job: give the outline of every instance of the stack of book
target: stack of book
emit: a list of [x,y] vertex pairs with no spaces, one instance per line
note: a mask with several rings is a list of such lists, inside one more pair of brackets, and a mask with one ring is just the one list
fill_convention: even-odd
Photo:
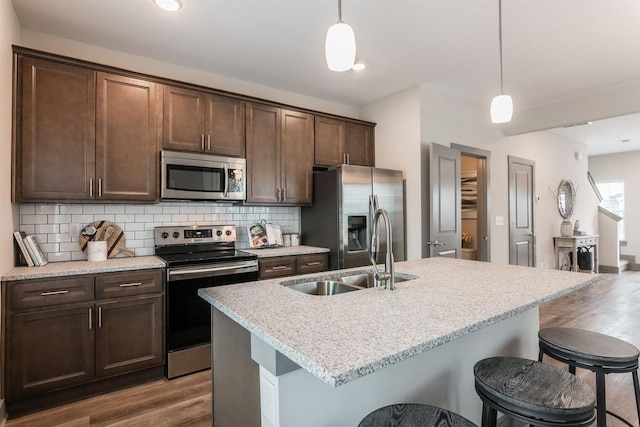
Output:
[[25,232],[15,231],[14,236],[17,244],[19,248],[18,265],[41,266],[48,263],[34,235],[27,236]]
[[582,236],[587,235],[586,231],[574,230],[574,236]]

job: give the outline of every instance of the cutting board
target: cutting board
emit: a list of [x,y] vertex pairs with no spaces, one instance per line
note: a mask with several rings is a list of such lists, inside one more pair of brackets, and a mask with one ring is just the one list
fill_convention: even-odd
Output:
[[83,252],[87,253],[87,242],[92,241],[107,240],[107,257],[112,258],[120,252],[124,253],[130,256],[134,256],[134,251],[125,247],[125,236],[123,230],[118,225],[111,222],[102,220],[104,221],[96,221],[87,225],[87,227],[94,226],[97,231],[93,236],[88,236],[80,233],[78,242]]

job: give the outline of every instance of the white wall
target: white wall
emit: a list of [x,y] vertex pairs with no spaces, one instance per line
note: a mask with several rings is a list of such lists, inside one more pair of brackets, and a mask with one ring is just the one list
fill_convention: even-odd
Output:
[[588,157],[589,169],[595,181],[612,180],[623,180],[625,187],[625,240],[628,242],[626,246],[621,248],[621,254],[626,255],[631,255],[636,257],[636,262],[640,262],[640,221],[637,220],[640,216],[640,151],[594,156]]
[[[129,54],[47,34],[25,29],[22,38],[22,46],[115,67],[156,76],[204,86],[300,107],[354,118],[358,118],[359,112],[357,108],[320,99],[285,91],[200,70]],[[205,48],[202,54],[206,54]]]
[[14,259],[13,254],[13,231],[18,230],[18,213],[17,206],[11,204],[11,167],[12,115],[12,77],[13,73],[12,44],[20,43],[20,28],[11,1],[0,1],[0,144],[0,192],[0,255],[0,272],[4,272],[13,266]]
[[[489,118],[488,108],[481,107],[441,94],[423,86],[419,88],[419,100],[414,88],[381,100],[362,109],[362,117],[377,122],[376,135],[376,161],[378,166],[403,169],[407,178],[407,239],[409,260],[421,257],[423,241],[426,230],[422,230],[422,217],[426,214],[419,202],[428,195],[420,180],[421,169],[427,167],[421,149],[433,142],[447,146],[453,143],[481,148],[490,151],[490,178],[489,215],[491,219],[491,261],[507,264],[509,259],[508,200],[508,169],[507,156],[511,155],[536,161],[536,174],[535,187],[541,201],[536,204],[536,251],[537,265],[546,268],[554,268],[553,236],[559,235],[559,225],[561,221],[553,195],[562,179],[571,179],[577,187],[577,202],[572,220],[579,219],[583,230],[593,233],[597,232],[597,200],[590,187],[586,177],[587,170],[586,147],[582,144],[546,131],[510,137],[503,137],[500,126],[492,125]],[[504,216],[505,226],[495,226],[495,216]],[[583,160],[575,160],[575,151],[582,153]]]
[[[565,179],[572,180],[577,190],[575,209],[571,221],[580,220],[581,229],[591,233],[597,233],[597,209],[598,201],[587,180],[587,167],[586,146],[548,131],[542,131],[502,139],[490,145],[491,157],[491,177],[492,235],[491,253],[493,262],[509,263],[508,194],[508,161],[507,156],[511,155],[535,161],[535,192],[541,200],[535,205],[536,253],[537,267],[554,268],[554,254],[553,237],[559,235],[562,218],[558,212],[554,196],[561,180]],[[495,226],[495,216],[504,216],[505,226]],[[582,153],[582,160],[576,160],[575,151]]]
[[361,114],[364,119],[377,123],[375,137],[376,147],[375,158],[377,167],[402,170],[406,181],[406,200],[405,204],[407,260],[421,258],[421,196],[422,192],[420,174],[420,105],[419,92],[416,87],[391,96],[369,105],[362,109]]

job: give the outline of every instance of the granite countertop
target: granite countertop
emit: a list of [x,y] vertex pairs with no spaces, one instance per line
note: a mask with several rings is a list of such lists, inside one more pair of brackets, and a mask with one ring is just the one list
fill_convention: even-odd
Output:
[[37,267],[16,267],[5,273],[0,277],[2,281],[22,280],[66,276],[134,270],[145,269],[164,268],[166,264],[163,260],[155,256],[143,256],[139,257],[122,257],[112,258],[105,261],[91,262],[85,260],[77,261],[51,262],[43,266]]
[[[532,308],[540,304],[596,282],[600,276],[446,258],[429,258],[420,260],[395,263],[395,272],[418,276],[415,280],[397,283],[395,291],[373,288],[329,296],[308,295],[282,286],[281,282],[292,282],[291,277],[203,289],[198,292],[205,300],[309,372],[331,386],[339,386]],[[305,276],[296,276],[294,282],[302,282]],[[321,278],[322,274],[312,274],[306,278]],[[367,268],[361,267],[343,271],[361,271]]]
[[240,250],[256,255],[258,258],[269,257],[304,255],[322,253],[326,253],[330,252],[330,249],[326,248],[302,245],[297,246],[286,246],[271,248],[244,248]]

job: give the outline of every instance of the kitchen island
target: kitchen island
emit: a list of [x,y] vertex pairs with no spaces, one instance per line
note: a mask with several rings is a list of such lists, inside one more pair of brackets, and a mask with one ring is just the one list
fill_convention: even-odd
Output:
[[354,426],[371,410],[393,403],[426,403],[452,410],[479,424],[482,407],[473,387],[473,365],[482,358],[494,355],[509,355],[533,358],[537,357],[538,305],[596,282],[599,276],[444,258],[431,258],[396,263],[396,272],[416,279],[396,284],[396,291],[373,288],[329,296],[308,295],[283,286],[316,278],[337,277],[366,270],[362,268],[284,279],[256,282],[201,290],[200,295],[212,304],[214,360],[214,422],[217,427],[224,427],[229,412],[248,402],[235,402],[238,406],[230,405],[228,399],[216,407],[217,397],[225,390],[215,390],[216,364],[216,346],[230,328],[237,327],[250,335],[250,356],[239,353],[220,358],[218,362],[234,363],[249,357],[259,365],[259,410],[261,426]]

